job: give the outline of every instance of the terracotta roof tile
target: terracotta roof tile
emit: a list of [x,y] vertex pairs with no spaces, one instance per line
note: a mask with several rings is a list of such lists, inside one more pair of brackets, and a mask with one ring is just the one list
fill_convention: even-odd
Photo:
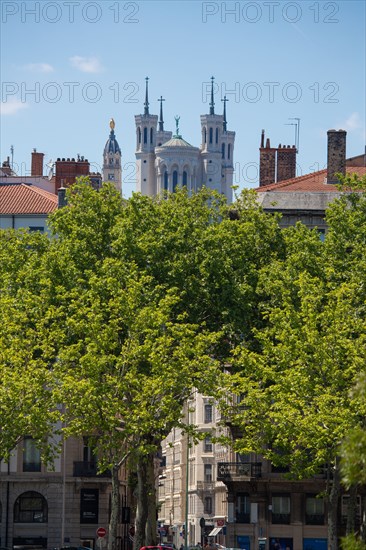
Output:
[[[327,184],[326,181],[327,170],[326,169],[283,181],[279,183],[274,183],[254,189],[258,192],[339,192],[336,185],[332,184]],[[363,176],[366,175],[366,167],[354,166],[356,167],[347,166],[347,173],[355,173],[359,176]]]
[[12,185],[0,184],[0,215],[11,214],[48,214],[57,209],[58,199],[57,195],[36,187],[23,184],[16,184]]

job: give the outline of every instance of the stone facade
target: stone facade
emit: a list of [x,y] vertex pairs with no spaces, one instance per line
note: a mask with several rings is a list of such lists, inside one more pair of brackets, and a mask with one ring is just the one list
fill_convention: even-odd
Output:
[[[64,443],[59,457],[55,459],[53,467],[46,468],[40,461],[36,450],[27,448],[25,437],[14,452],[9,463],[0,462],[0,545],[7,548],[30,549],[58,548],[62,546],[86,546],[97,549],[97,540],[96,529],[101,526],[108,529],[109,513],[110,477],[108,473],[98,475],[96,461],[87,445],[87,440],[71,438]],[[128,525],[121,525],[119,526],[120,548],[125,550],[129,548]],[[127,502],[127,484],[121,471],[121,481],[120,492],[123,505]],[[98,542],[98,550],[106,546],[107,539]]]

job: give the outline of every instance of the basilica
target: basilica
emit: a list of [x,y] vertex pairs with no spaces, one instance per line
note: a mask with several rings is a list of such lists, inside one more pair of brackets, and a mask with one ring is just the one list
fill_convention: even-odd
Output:
[[[222,194],[227,198],[228,202],[232,201],[233,169],[233,160],[235,132],[227,130],[226,109],[226,95],[223,99],[223,115],[215,114],[214,89],[214,78],[211,77],[211,98],[208,114],[201,115],[201,145],[197,147],[190,144],[180,135],[179,124],[180,117],[175,116],[176,128],[174,134],[164,129],[163,110],[163,97],[160,98],[160,115],[150,114],[149,103],[148,77],[146,80],[146,88],[143,114],[135,115],[136,135],[136,166],[137,182],[136,191],[151,196],[166,191],[174,192],[177,186],[186,186],[190,192],[195,192],[203,185]],[[110,124],[111,128],[110,135],[105,147],[103,157],[103,181],[113,181],[118,189],[122,190],[121,151],[114,135],[114,124],[113,119]]]

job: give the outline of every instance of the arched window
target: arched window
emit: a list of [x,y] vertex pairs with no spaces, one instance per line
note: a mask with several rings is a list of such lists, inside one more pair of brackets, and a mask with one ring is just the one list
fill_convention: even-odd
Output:
[[168,191],[168,173],[166,170],[164,173],[164,190]]
[[188,180],[188,176],[187,171],[183,171],[183,177],[182,184],[183,186],[187,186]]
[[220,129],[216,128],[216,144],[218,144],[219,134],[219,130]]
[[14,505],[14,523],[47,523],[48,508],[46,499],[39,493],[31,491],[22,494],[18,497]]
[[147,144],[147,129],[145,126],[144,131],[144,144]]
[[213,142],[213,128],[211,128],[213,127],[209,128],[209,143],[212,144]]
[[153,128],[151,128],[150,131],[150,144],[154,143],[153,142]]
[[231,144],[228,144],[228,159],[230,159],[231,155]]
[[175,191],[178,183],[178,171],[176,170],[174,170],[172,176],[172,188],[173,192]]
[[204,142],[206,145],[207,141],[207,130],[205,126],[204,128]]
[[142,128],[138,127],[138,143],[141,144],[141,129]]
[[222,143],[222,159],[226,158],[225,157],[225,143]]

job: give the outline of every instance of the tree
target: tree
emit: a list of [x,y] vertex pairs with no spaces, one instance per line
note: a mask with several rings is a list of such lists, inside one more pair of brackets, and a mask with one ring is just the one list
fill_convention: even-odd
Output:
[[343,195],[327,211],[328,234],[322,244],[316,231],[310,231],[300,224],[284,231],[286,250],[284,259],[276,259],[260,273],[261,313],[266,324],[252,332],[257,344],[245,342],[234,352],[236,373],[227,379],[231,390],[245,395],[245,407],[232,412],[232,421],[242,429],[243,437],[234,444],[239,452],[259,451],[275,465],[288,465],[293,476],[297,478],[309,478],[327,465],[332,475],[327,489],[329,513],[328,522],[328,543],[331,550],[337,549],[336,516],[340,483],[339,460],[340,446],[348,432],[361,424],[366,411],[364,402],[349,391],[365,365],[365,284],[366,200],[362,194]]
[[221,365],[226,363],[230,350],[242,340],[250,338],[252,324],[258,324],[256,287],[259,268],[266,264],[281,250],[282,238],[275,218],[266,216],[256,204],[253,193],[242,193],[234,207],[227,207],[222,197],[205,189],[190,197],[184,189],[165,197],[148,198],[137,195],[124,202],[113,187],[106,185],[98,192],[82,181],[68,192],[68,205],[51,216],[50,223],[54,236],[42,257],[33,299],[41,306],[36,328],[38,356],[42,358],[52,410],[62,403],[63,436],[87,435],[98,452],[100,470],[110,469],[112,473],[112,510],[108,545],[114,548],[118,515],[118,468],[128,458],[135,462],[139,479],[136,547],[155,542],[156,528],[145,532],[156,501],[153,479],[152,460],[161,441],[175,425],[189,430],[182,420],[182,405],[194,389],[215,397],[221,384]]
[[42,260],[49,246],[48,238],[38,233],[28,233],[24,231],[2,230],[0,234],[0,413],[1,420],[0,431],[0,457],[5,460],[9,459],[11,452],[25,435],[32,436],[43,451],[44,458],[48,461],[57,449],[49,437],[59,416],[59,411],[54,408],[50,388],[50,373],[48,367],[50,356],[46,353],[41,353],[42,341],[40,329],[44,311],[44,304],[41,291],[43,278]]

